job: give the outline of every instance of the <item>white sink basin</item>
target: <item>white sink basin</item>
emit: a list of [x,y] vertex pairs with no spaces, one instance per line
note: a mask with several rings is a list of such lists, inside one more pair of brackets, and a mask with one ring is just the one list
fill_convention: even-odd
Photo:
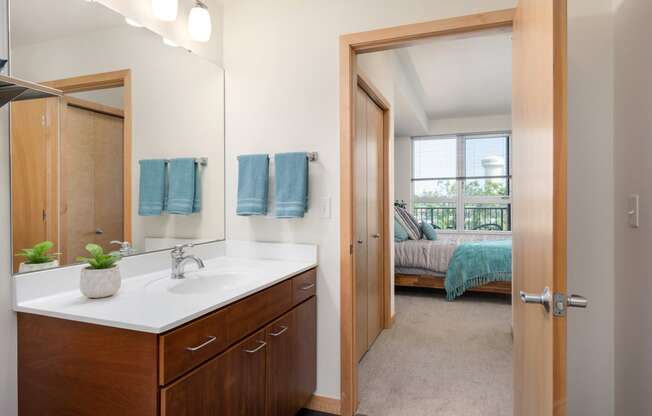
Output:
[[146,286],[146,290],[156,292],[166,291],[173,294],[183,295],[196,294],[204,294],[212,292],[228,292],[236,290],[250,283],[255,274],[255,270],[242,268],[219,268],[215,269],[187,272],[185,279],[171,279],[170,277],[162,278],[149,282]]

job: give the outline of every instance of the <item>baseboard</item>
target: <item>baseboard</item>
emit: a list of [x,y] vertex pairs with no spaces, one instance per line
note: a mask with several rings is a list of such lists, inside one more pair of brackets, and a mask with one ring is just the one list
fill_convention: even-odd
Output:
[[341,413],[340,408],[341,410],[340,400],[323,396],[313,395],[309,401],[304,407],[307,409],[328,413],[335,415],[340,415]]
[[391,315],[390,322],[390,327],[393,327],[395,323],[396,319],[396,313],[395,313]]

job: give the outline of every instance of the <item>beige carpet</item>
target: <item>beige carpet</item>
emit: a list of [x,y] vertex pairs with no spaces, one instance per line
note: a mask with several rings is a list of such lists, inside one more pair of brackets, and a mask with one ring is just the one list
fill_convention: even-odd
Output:
[[506,297],[498,295],[465,295],[453,302],[446,302],[443,292],[410,290],[396,291],[396,322],[393,328],[382,333],[360,363],[359,372],[359,386],[360,402],[358,413],[371,416],[507,416],[512,415],[512,360],[511,307]]

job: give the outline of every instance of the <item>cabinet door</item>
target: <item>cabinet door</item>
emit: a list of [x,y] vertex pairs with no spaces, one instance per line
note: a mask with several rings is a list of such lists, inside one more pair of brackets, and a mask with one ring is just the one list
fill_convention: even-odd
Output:
[[294,395],[295,385],[293,348],[296,336],[296,331],[294,321],[294,312],[291,311],[270,325],[266,329],[266,335],[268,347],[268,416],[284,416],[295,415],[299,410]]
[[265,333],[262,331],[248,338],[171,385],[161,390],[161,416],[259,416],[265,414],[266,404],[266,352]]
[[293,358],[293,378],[295,381],[294,398],[297,410],[302,408],[311,398],[316,388],[317,335],[316,306],[316,297],[312,297],[294,309],[293,314],[294,327],[292,352]]

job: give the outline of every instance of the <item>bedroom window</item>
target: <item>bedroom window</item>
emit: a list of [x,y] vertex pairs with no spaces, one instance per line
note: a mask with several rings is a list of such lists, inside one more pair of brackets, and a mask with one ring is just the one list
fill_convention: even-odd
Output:
[[501,134],[479,135],[434,136],[413,138],[412,154],[413,160],[412,189],[412,203],[413,211],[418,220],[429,222],[438,229],[462,232],[511,232],[511,184],[510,133]]

